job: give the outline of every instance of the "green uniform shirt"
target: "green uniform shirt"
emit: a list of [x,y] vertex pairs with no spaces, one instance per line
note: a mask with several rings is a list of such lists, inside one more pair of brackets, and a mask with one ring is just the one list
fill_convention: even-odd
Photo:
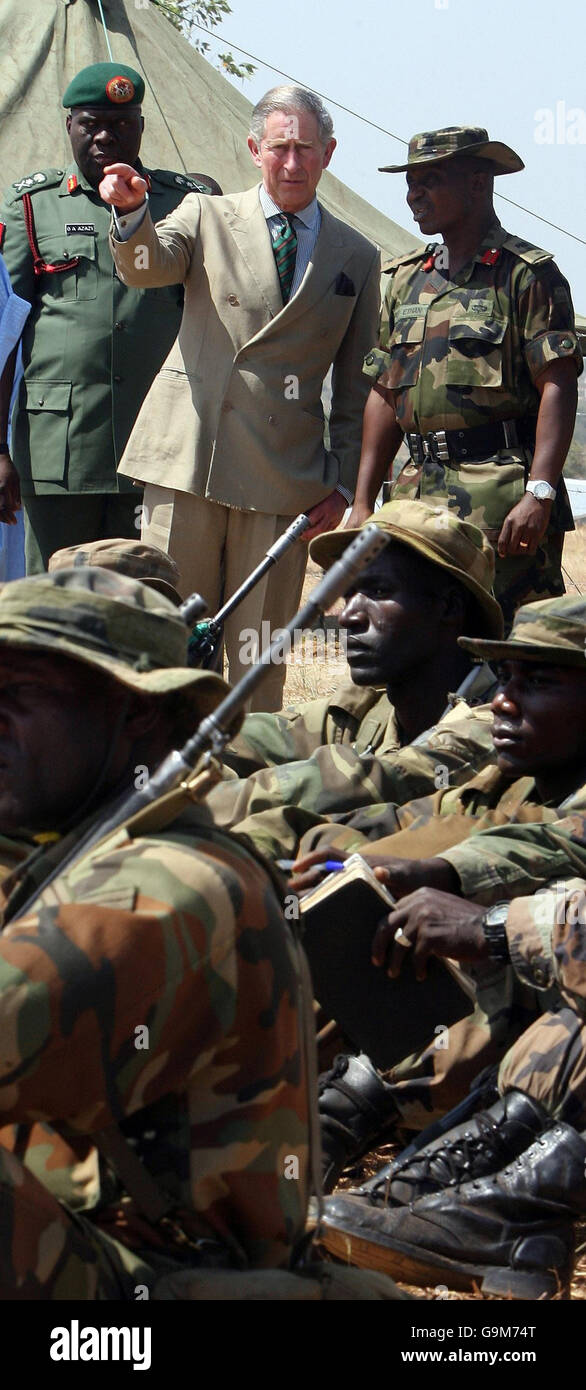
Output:
[[[22,339],[24,374],[13,420],[13,456],[24,496],[130,491],[131,480],[117,479],[116,470],[143,399],[167,355],[180,328],[184,289],[179,285],[142,291],[128,288],[117,278],[108,244],[111,213],[74,162],[65,170],[47,169],[22,179],[12,186],[0,214],[5,230],[2,250],[14,291],[33,305]],[[149,172],[151,213],[157,221],[176,208],[187,192],[207,189],[182,175],[158,169]],[[24,193],[30,193],[38,249],[46,264],[73,262],[69,268],[35,277],[22,200]]]

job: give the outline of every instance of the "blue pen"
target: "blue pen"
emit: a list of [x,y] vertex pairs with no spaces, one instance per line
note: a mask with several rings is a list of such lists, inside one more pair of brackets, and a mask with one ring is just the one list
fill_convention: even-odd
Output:
[[[314,866],[324,873],[335,872],[341,870],[345,867],[345,863],[338,861],[327,861],[323,864]],[[290,873],[293,868],[296,861],[288,859],[280,859],[276,861],[276,865],[283,873]]]

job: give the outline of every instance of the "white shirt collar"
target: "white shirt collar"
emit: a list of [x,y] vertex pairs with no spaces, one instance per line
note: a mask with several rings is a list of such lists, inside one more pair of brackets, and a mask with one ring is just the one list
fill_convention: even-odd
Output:
[[[293,214],[310,229],[314,228],[319,216],[319,207],[316,195],[304,209]],[[259,197],[262,209],[266,219],[278,215],[282,215],[283,211],[275,202],[262,183],[259,187]]]

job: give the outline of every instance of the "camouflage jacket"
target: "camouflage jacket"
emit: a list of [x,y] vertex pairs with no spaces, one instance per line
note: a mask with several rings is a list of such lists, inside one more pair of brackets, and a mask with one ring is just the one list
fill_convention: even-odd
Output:
[[[510,419],[536,420],[540,401],[535,379],[550,361],[571,356],[580,372],[582,366],[569,287],[549,253],[510,235],[495,221],[471,261],[450,280],[432,263],[435,252],[439,263],[441,251],[437,243],[387,263],[384,268],[390,275],[382,307],[379,342],[365,358],[364,373],[389,392],[400,426],[406,433],[475,427]],[[483,530],[498,530],[506,514],[524,493],[523,448],[495,453],[500,466],[497,494],[485,515]],[[561,485],[552,512],[551,524],[558,529],[572,529],[573,524],[566,491]],[[476,465],[479,474],[468,480],[473,458],[456,466],[462,488],[481,486],[483,465]],[[423,467],[421,495],[436,491],[435,469]],[[419,467],[408,463],[400,476],[401,488],[419,477]],[[478,510],[472,496],[472,512]]]
[[399,807],[374,806],[356,816],[343,818],[346,823],[337,827],[329,823],[305,835],[300,850],[305,853],[324,843],[341,849],[365,851],[370,862],[376,862],[377,849],[406,858],[445,858],[457,872],[464,897],[486,905],[532,893],[556,879],[586,872],[586,784],[578,788],[559,806],[541,802],[533,779],[527,776],[511,783],[495,768],[486,768],[464,787],[443,791]]
[[223,754],[223,761],[242,778],[262,768],[278,766],[310,757],[320,747],[333,744],[353,747],[357,754],[384,753],[401,747],[401,738],[393,708],[385,691],[371,687],[361,688],[349,681],[337,687],[333,694],[289,707],[278,713],[257,712],[246,715],[241,731]]
[[[402,747],[404,740],[387,693],[379,688],[357,686],[348,680],[329,695],[288,707],[279,713],[253,713],[246,716],[241,731],[223,754],[223,762],[243,778],[260,769],[309,758],[321,747],[334,744],[352,747],[356,755],[365,756],[374,753],[384,757]],[[459,689],[448,698],[446,713],[465,697],[468,705],[478,705],[491,699],[497,682],[487,664],[474,666]]]
[[[277,897],[265,870],[231,838],[202,826],[200,808],[192,808],[169,827],[134,839],[122,826],[49,885],[30,912],[10,921],[0,936],[0,1143],[16,1152],[56,1197],[84,1213],[131,1248],[161,1248],[161,1234],[148,1225],[98,1158],[90,1136],[116,1122],[148,1171],[180,1205],[182,1226],[191,1234],[218,1237],[238,1263],[267,1266],[286,1265],[304,1228],[307,1199],[307,1093],[300,1037],[298,978],[294,949]],[[65,857],[66,841],[30,858],[7,905],[24,903],[49,862]]]
[[[506,932],[511,962],[520,981],[537,992],[545,1007],[550,1006],[547,997],[552,989],[568,996],[567,985],[568,965],[572,974],[571,997],[565,999],[585,1017],[586,1013],[586,964],[582,945],[584,926],[586,922],[586,879],[574,878],[555,883],[529,897],[518,897],[511,903],[506,922]],[[564,936],[566,948],[570,944],[570,956],[564,948]]]
[[[453,707],[430,729],[411,744],[403,746],[382,746],[376,754],[358,752],[355,747],[332,744],[319,748],[307,759],[259,771],[245,780],[220,784],[208,795],[207,806],[217,824],[242,836],[269,859],[295,856],[302,836],[329,816],[336,817],[382,802],[400,805],[416,796],[426,795],[436,787],[457,786],[469,780],[472,773],[493,761],[491,706],[484,704],[472,707],[465,699],[454,697]],[[478,691],[495,679],[485,666],[474,673]]]

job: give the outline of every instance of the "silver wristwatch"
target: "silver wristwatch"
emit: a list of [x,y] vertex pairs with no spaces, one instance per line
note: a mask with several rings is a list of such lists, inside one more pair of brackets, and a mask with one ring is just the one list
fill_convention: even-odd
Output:
[[547,482],[543,480],[529,480],[526,485],[526,492],[530,493],[539,500],[548,500],[553,501],[556,496],[556,489]]
[[488,908],[483,915],[482,927],[490,959],[494,961],[507,962],[510,958],[505,926],[510,905],[509,901],[496,904]]

